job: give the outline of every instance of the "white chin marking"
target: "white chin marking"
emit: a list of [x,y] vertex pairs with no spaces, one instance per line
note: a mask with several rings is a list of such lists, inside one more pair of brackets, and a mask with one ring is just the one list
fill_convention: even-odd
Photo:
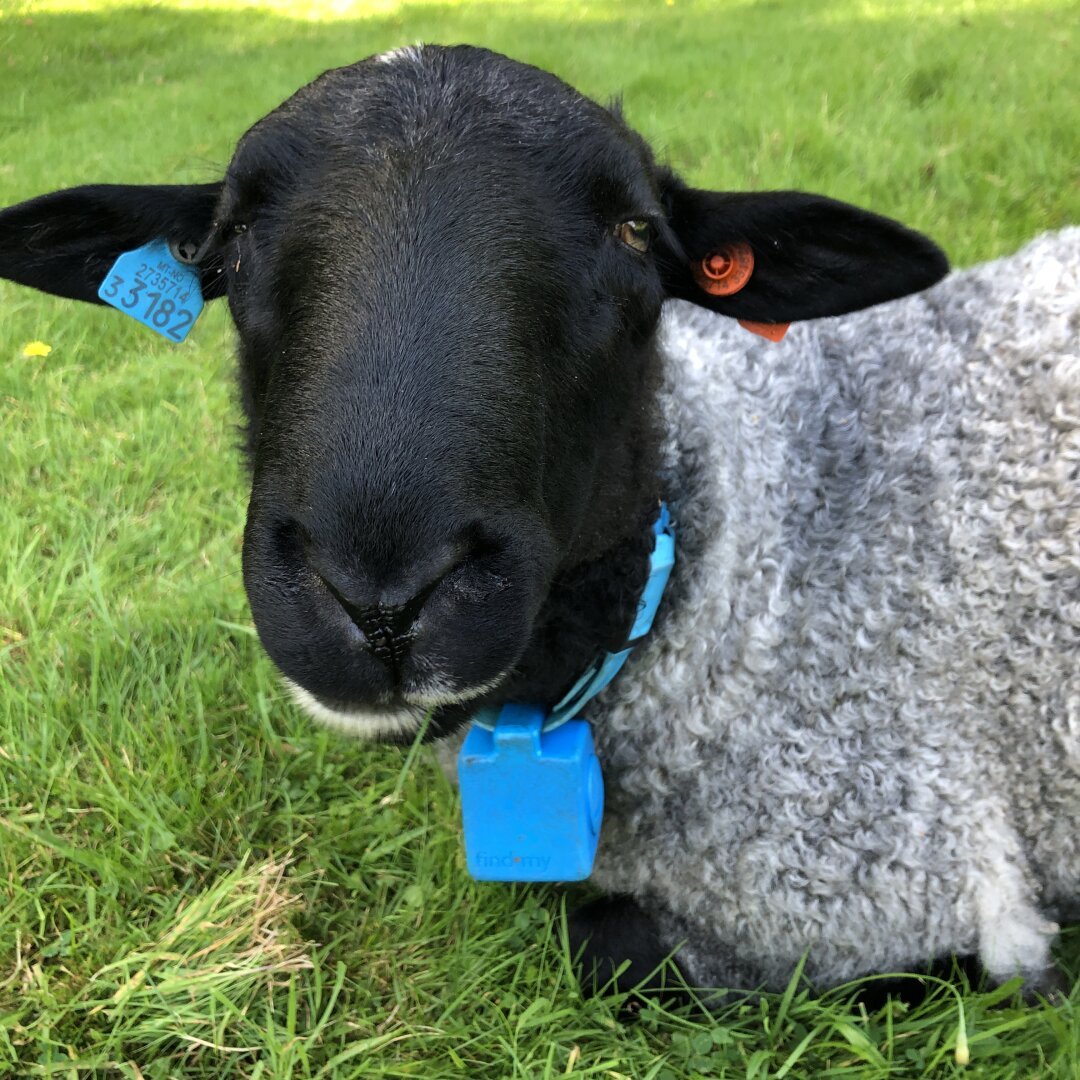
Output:
[[390,735],[414,735],[418,730],[427,710],[421,706],[405,705],[396,710],[360,710],[341,711],[326,706],[297,684],[285,677],[285,682],[295,702],[314,719],[329,727],[360,738],[372,739]]
[[504,672],[493,679],[463,691],[454,691],[440,679],[433,679],[426,683],[415,693],[409,695],[410,703],[426,708],[435,708],[448,705],[464,703],[475,699],[495,688],[503,679],[506,673]]
[[393,49],[378,55],[374,58],[376,62],[388,64],[403,61],[418,63],[421,59],[422,45],[417,44]]

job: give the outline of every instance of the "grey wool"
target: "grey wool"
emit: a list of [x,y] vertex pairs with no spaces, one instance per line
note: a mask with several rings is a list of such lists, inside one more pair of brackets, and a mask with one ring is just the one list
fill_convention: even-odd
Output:
[[955,274],[922,294],[852,315],[794,326],[782,344],[760,343],[731,322],[679,301],[668,304],[660,335],[666,355],[663,487],[678,529],[678,563],[652,637],[589,710],[606,776],[607,809],[594,881],[606,891],[635,896],[696,985],[781,989],[805,952],[809,979],[820,988],[871,972],[913,970],[947,953],[976,954],[995,980],[1023,974],[1037,987],[1052,973],[1050,949],[1059,921],[1076,918],[1080,889],[1080,228],[1043,236],[1013,256]]

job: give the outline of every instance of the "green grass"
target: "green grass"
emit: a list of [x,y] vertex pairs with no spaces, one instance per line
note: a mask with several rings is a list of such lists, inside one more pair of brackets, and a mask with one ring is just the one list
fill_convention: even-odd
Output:
[[[850,1006],[851,988],[814,1000],[797,980],[787,993],[710,1018],[647,1008],[633,1024],[619,1022],[618,1001],[583,1002],[570,973],[563,936],[564,893],[555,888],[480,886],[464,874],[453,793],[425,752],[408,768],[401,752],[355,745],[314,729],[289,706],[252,632],[238,569],[244,502],[226,313],[211,309],[186,345],[172,348],[117,315],[0,284],[0,418],[3,436],[0,590],[0,1075],[76,1077],[777,1077],[966,1075],[1020,1077],[1080,1076],[1079,985],[1064,1006],[1023,1007],[1011,986],[989,993],[962,980],[936,986],[924,1005],[867,1012]],[[711,3],[383,3],[356,10],[314,0],[260,11],[219,4],[0,3],[0,205],[74,182],[207,180],[218,175],[242,129],[320,70],[414,39],[480,42],[552,69],[597,97],[622,91],[628,116],[690,180],[719,187],[800,186],[860,202],[931,232],[961,264],[1007,252],[1038,231],[1080,220],[1080,73],[1076,10],[1072,3],[799,0]],[[1080,967],[1080,939],[1067,932],[1061,962],[1074,979]],[[53,346],[45,359],[21,354],[34,338]]]

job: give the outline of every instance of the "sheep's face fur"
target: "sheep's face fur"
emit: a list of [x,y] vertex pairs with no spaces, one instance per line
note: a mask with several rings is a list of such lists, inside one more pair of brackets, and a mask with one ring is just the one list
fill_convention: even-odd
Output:
[[648,343],[660,314],[664,292],[655,261],[618,238],[622,222],[664,221],[648,150],[616,117],[539,71],[476,52],[417,50],[327,73],[254,127],[242,140],[226,176],[218,228],[231,308],[240,333],[243,383],[254,477],[244,551],[245,579],[261,638],[307,708],[326,721],[368,733],[411,738],[426,708],[435,706],[437,731],[514,682],[517,692],[553,696],[574,674],[576,659],[548,656],[542,670],[524,656],[559,574],[608,550],[641,522],[655,489],[651,401],[657,363]]
[[[820,198],[790,193],[739,196],[689,189],[654,161],[647,147],[621,120],[548,74],[479,49],[423,47],[389,54],[324,74],[246,133],[221,183],[178,187],[90,187],[44,196],[0,213],[0,276],[90,301],[116,255],[159,235],[197,245],[205,295],[227,297],[238,331],[253,486],[243,549],[245,581],[260,638],[302,704],[320,719],[371,737],[409,738],[428,709],[435,709],[431,735],[448,731],[481,705],[515,698],[553,703],[596,651],[623,642],[646,568],[650,521],[658,499],[655,329],[666,296],[690,299],[725,315],[775,323],[843,312],[923,288],[944,274],[945,260],[929,241],[884,219]],[[692,265],[717,248],[735,241],[751,245],[757,263],[749,285],[735,296],[710,296],[695,285]]]

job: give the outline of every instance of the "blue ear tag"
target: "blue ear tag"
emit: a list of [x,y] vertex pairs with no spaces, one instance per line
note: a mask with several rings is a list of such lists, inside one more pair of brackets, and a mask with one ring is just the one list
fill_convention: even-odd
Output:
[[507,881],[580,881],[590,874],[599,838],[603,807],[603,781],[588,722],[571,720],[550,731],[543,731],[546,713],[541,706],[509,704],[503,706],[493,730],[474,724],[465,739],[458,762],[467,864],[471,876],[478,880]]
[[[461,749],[458,765],[467,866],[474,879],[506,881],[568,881],[585,879],[592,871],[603,813],[603,781],[588,722],[576,718],[586,704],[612,680],[633,651],[629,647],[617,653],[602,653],[555,707],[516,703],[479,711]],[[662,505],[655,526],[649,575],[627,643],[632,646],[649,631],[674,563],[674,528],[666,505]]]
[[200,274],[197,268],[179,261],[173,254],[166,240],[158,239],[131,251],[121,254],[110,270],[98,291],[99,298],[169,340],[178,343],[183,341],[203,308]]

